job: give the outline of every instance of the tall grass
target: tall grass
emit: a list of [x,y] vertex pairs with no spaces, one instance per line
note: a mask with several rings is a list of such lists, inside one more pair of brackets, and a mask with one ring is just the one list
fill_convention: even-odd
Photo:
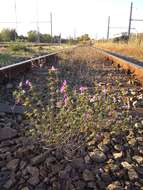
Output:
[[132,35],[129,40],[128,42],[118,41],[120,42],[113,42],[112,40],[108,41],[100,41],[95,43],[96,48],[97,47],[100,47],[108,50],[121,53],[125,55],[133,57],[137,59],[143,60],[143,37],[140,35]]

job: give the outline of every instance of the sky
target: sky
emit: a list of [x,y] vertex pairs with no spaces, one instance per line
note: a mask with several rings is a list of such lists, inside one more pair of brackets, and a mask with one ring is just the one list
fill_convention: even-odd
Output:
[[[27,32],[31,30],[37,30],[37,20],[42,21],[47,21],[44,23],[39,23],[39,29],[41,33],[50,33],[50,12],[52,12],[53,18],[53,35],[57,35],[61,34],[62,37],[76,37],[81,35],[87,33],[93,38],[106,38],[107,34],[107,26],[108,16],[112,17],[111,18],[110,27],[111,25],[110,34],[110,38],[122,32],[127,32],[128,28],[129,16],[131,0],[0,0],[0,31],[4,28],[16,28],[18,34],[26,35]],[[143,0],[132,0],[133,4],[133,18],[143,19]],[[132,22],[132,28],[132,32],[143,32],[143,22]],[[112,27],[125,27],[124,29],[114,28]],[[17,19],[17,24],[8,22],[15,22]],[[15,2],[16,4],[16,15],[15,12]]]

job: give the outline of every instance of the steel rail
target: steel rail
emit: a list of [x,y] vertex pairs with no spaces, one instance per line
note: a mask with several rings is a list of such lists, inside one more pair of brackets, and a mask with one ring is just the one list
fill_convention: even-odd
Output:
[[46,62],[50,60],[52,59],[50,58],[53,58],[58,54],[63,52],[67,50],[75,48],[76,47],[72,47],[72,48],[63,49],[56,52],[55,52],[45,55],[40,56],[33,58],[23,61],[10,65],[2,67],[1,69],[0,67],[0,83],[7,82],[12,79],[16,78],[17,76],[18,75],[23,74],[30,71],[32,67],[32,63],[33,64],[39,63],[43,61]]
[[131,73],[135,75],[135,76],[141,83],[143,86],[143,62],[135,60],[129,57],[125,56],[124,55],[113,52],[111,52],[107,50],[105,50],[101,48],[96,48],[98,52],[99,52],[105,56],[106,60],[109,60],[113,62],[113,64],[117,65],[117,66],[121,67],[126,70],[131,72]]

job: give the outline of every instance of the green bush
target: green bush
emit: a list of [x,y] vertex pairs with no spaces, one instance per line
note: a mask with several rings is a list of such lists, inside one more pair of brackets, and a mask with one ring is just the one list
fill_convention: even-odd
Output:
[[23,44],[11,44],[13,45],[9,45],[11,46],[9,47],[11,51],[18,51],[31,52],[32,50],[32,49]]

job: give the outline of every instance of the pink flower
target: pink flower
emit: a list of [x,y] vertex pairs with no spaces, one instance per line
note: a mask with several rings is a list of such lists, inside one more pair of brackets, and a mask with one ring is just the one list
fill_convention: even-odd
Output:
[[65,86],[63,86],[60,88],[60,92],[63,93],[65,92]]
[[62,93],[65,93],[66,92],[67,82],[65,79],[60,89],[61,94]]
[[56,71],[57,70],[53,65],[50,70],[52,71]]
[[30,81],[28,80],[26,80],[25,84],[26,86],[31,87],[32,86]]
[[67,85],[67,81],[65,79],[63,83],[64,86]]
[[81,86],[79,89],[82,94],[85,90],[87,90],[87,87],[85,87]]
[[67,94],[64,94],[64,105],[66,106],[68,102],[68,98]]
[[23,85],[23,83],[21,81],[19,84],[19,87],[22,87]]

